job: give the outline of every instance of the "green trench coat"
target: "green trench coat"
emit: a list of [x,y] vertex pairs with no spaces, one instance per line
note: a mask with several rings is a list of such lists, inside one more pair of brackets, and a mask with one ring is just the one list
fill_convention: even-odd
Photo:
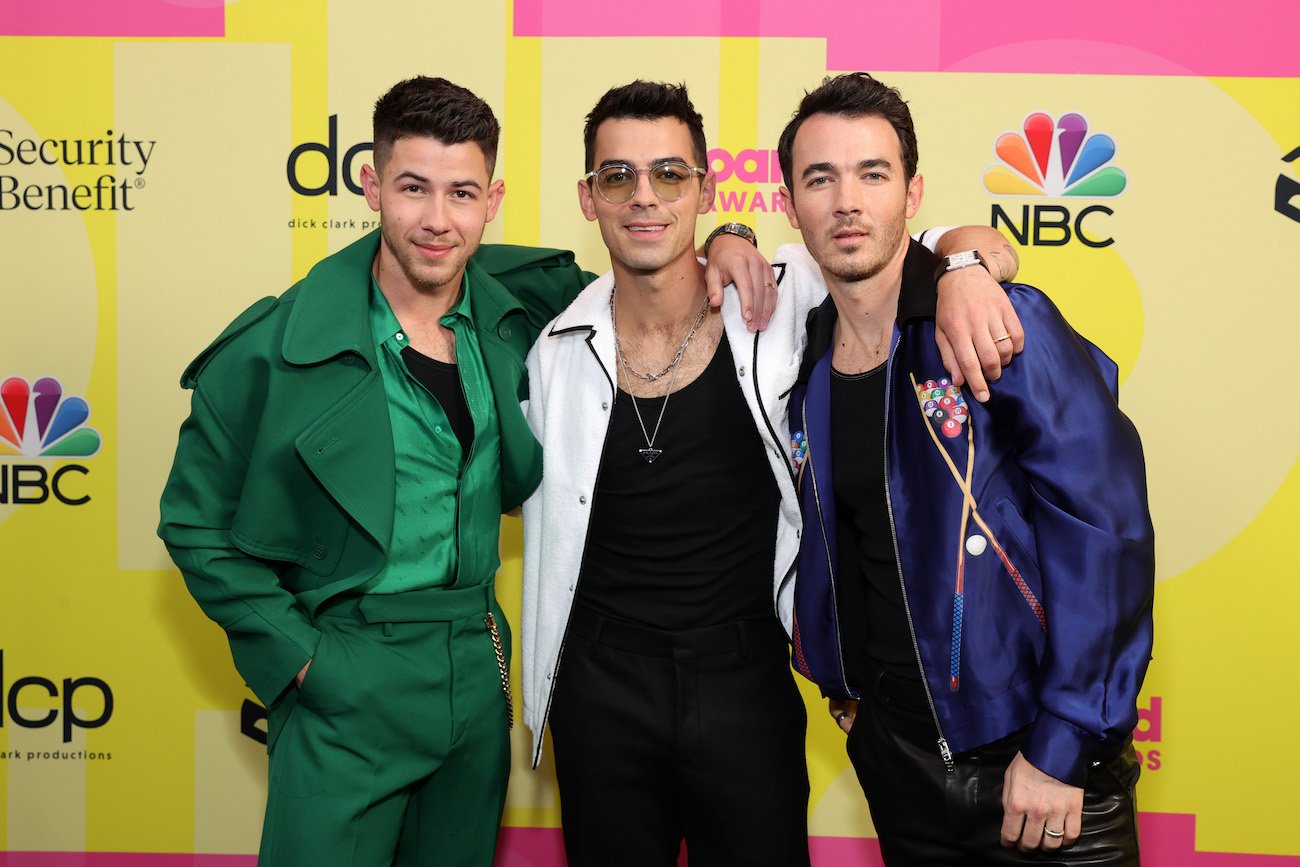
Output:
[[[269,707],[314,653],[320,636],[312,617],[323,601],[365,583],[382,569],[393,525],[394,451],[388,409],[367,316],[372,262],[379,245],[378,230],[324,260],[279,298],[263,298],[238,317],[184,372],[182,385],[193,390],[191,414],[181,427],[174,465],[162,496],[159,533],[200,607],[227,632],[235,665],[253,692]],[[573,299],[588,279],[566,251],[485,245],[468,265],[476,271],[473,317],[501,428],[502,509],[509,510],[525,501],[541,479],[541,451],[518,405],[528,395],[524,359],[542,327]]]

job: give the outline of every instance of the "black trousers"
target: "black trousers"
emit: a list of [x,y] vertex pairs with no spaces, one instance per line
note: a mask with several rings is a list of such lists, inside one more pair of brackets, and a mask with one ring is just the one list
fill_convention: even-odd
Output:
[[549,715],[569,867],[673,867],[684,838],[691,867],[806,867],[808,781],[805,754],[806,711],[790,670],[787,639],[777,620],[749,620],[682,632],[660,632],[605,618],[578,607],[573,613]]
[[920,685],[875,672],[873,694],[864,697],[847,741],[848,754],[863,788],[880,841],[883,860],[890,867],[933,867],[977,865],[1110,865],[1134,867],[1139,864],[1134,788],[1141,769],[1131,744],[1109,762],[1093,766],[1086,782],[1080,838],[1072,845],[1050,854],[1002,847],[999,837],[1004,813],[1001,802],[1005,770],[1021,747],[1022,731],[972,751],[954,756],[955,770],[949,773],[938,752],[936,729]]

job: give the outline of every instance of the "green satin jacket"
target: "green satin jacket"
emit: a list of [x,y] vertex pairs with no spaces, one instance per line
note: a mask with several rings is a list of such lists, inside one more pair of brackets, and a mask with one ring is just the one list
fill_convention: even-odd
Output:
[[[393,524],[394,490],[393,436],[367,312],[372,262],[381,237],[376,231],[317,264],[306,277],[281,296],[261,299],[237,318],[185,371],[180,384],[193,390],[191,413],[181,427],[175,461],[162,496],[159,534],[202,610],[227,632],[236,667],[259,699],[270,705],[314,653],[319,636],[311,616],[323,601],[366,582],[382,569]],[[501,506],[507,511],[524,502],[541,477],[541,451],[519,407],[528,394],[524,359],[541,328],[574,298],[590,277],[575,266],[570,252],[489,244],[467,266],[476,272],[473,318],[501,429]]]

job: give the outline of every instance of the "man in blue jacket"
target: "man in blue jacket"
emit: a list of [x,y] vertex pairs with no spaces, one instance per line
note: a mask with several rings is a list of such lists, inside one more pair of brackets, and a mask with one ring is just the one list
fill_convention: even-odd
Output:
[[907,237],[906,222],[920,206],[923,189],[911,116],[897,91],[860,72],[828,79],[805,98],[779,141],[787,212],[826,283],[830,297],[808,317],[808,345],[789,411],[805,523],[795,595],[795,665],[825,692],[867,796],[887,864],[1138,863],[1133,790],[1139,770],[1130,739],[1152,642],[1153,545],[1141,448],[1135,428],[1116,406],[1117,366],[1071,328],[1046,296],[1030,286],[1008,284],[1008,294],[1031,340],[985,404],[971,400],[946,378],[934,341],[935,281],[945,270],[979,262],[969,254],[940,260]]

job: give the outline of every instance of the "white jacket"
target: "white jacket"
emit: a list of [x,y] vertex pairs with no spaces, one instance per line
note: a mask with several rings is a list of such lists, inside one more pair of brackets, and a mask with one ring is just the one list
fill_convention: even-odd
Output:
[[[609,426],[615,386],[615,356],[610,305],[614,275],[607,273],[587,287],[562,314],[545,327],[527,359],[530,395],[525,414],[544,451],[542,485],[524,505],[523,598],[521,632],[524,721],[533,733],[533,768],[540,761],[544,730],[584,554],[599,465]],[[736,293],[728,288],[722,309],[725,331],[732,351],[736,375],[762,441],[781,496],[773,573],[773,604],[788,634],[792,628],[793,578],[802,524],[794,482],[786,404],[803,356],[807,313],[826,296],[820,273],[802,246],[790,245],[780,249],[773,264],[780,286],[776,310],[766,331],[751,335],[742,317]]]

